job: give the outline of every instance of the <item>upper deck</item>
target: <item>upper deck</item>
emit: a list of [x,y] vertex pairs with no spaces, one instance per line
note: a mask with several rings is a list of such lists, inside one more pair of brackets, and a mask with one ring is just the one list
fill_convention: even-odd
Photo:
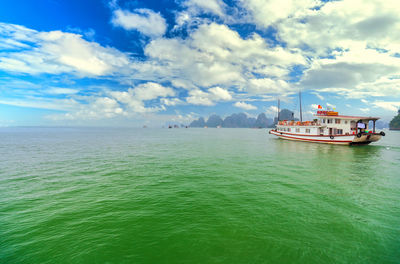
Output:
[[322,118],[333,118],[342,119],[351,120],[374,121],[375,121],[381,118],[377,117],[371,117],[355,116],[339,115],[339,113],[334,111],[317,111],[316,117],[321,119]]

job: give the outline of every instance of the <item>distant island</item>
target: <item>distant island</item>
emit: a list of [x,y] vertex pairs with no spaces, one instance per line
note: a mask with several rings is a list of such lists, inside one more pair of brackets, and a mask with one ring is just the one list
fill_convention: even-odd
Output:
[[[214,114],[209,117],[207,121],[202,117],[192,122],[188,127],[207,127],[214,128],[218,127],[231,128],[264,128],[273,127],[277,122],[277,118],[272,119],[266,117],[265,113],[260,113],[257,118],[249,117],[244,113],[235,113],[223,119],[219,116]],[[280,120],[292,120],[294,113],[287,109],[282,109],[280,112]],[[298,120],[296,117],[294,120]]]
[[392,130],[400,130],[400,110],[399,108],[397,116],[394,117],[389,124],[389,129]]

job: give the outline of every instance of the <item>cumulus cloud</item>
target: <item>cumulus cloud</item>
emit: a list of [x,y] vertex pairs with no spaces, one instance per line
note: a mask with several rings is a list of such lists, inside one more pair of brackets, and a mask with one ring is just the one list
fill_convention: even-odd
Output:
[[207,93],[200,90],[191,90],[190,92],[189,90],[189,95],[186,99],[186,101],[190,104],[199,105],[210,106],[215,104],[210,97],[210,94]]
[[294,90],[293,86],[292,86],[287,82],[283,80],[277,80],[269,78],[260,78],[256,79],[250,79],[249,81],[248,92],[256,94],[282,94],[290,92]]
[[71,111],[67,113],[63,114],[55,114],[47,116],[47,118],[57,121],[58,120],[77,120],[98,119],[111,118],[122,115],[127,115],[124,111],[120,106],[116,100],[108,97],[98,97],[93,99],[87,104],[83,104],[78,107],[75,111]]
[[165,34],[167,27],[166,20],[159,14],[150,9],[139,8],[141,9],[136,9],[132,12],[127,10],[119,9],[113,10],[113,16],[112,21],[113,25],[121,27],[127,30],[136,30],[145,35],[154,38],[163,36]]
[[81,35],[58,31],[44,32],[40,32],[16,25],[0,23],[0,40],[9,39],[13,40],[12,45],[10,41],[5,41],[9,45],[7,50],[0,53],[0,70],[8,72],[35,74],[49,73],[50,74],[71,73],[80,76],[96,76],[113,74],[118,70],[128,65],[129,61],[128,57],[114,48],[104,47],[94,42],[89,42],[83,39]]
[[221,88],[222,87],[213,87],[215,88],[211,88],[208,90],[210,94],[214,97],[214,100],[220,100],[224,101],[231,100],[232,98],[231,94],[226,90]]
[[134,88],[129,88],[128,91],[113,91],[109,92],[110,96],[126,106],[132,111],[138,113],[154,112],[162,110],[162,107],[146,107],[144,101],[152,100],[161,97],[175,96],[174,90],[168,87],[165,87],[157,83],[149,82],[147,83],[141,84]]
[[[214,86],[231,87],[246,91],[249,87],[253,87],[253,93],[263,93],[271,91],[265,88],[259,89],[263,85],[256,82],[265,82],[264,78],[285,78],[286,70],[279,70],[306,63],[305,58],[296,51],[286,50],[280,47],[270,47],[259,35],[255,34],[246,39],[241,38],[239,34],[225,25],[213,23],[199,26],[187,39],[170,39],[162,38],[151,41],[145,48],[145,53],[148,57],[147,63],[142,64],[136,68],[139,75],[143,78],[150,76],[159,75],[164,79],[174,80],[178,77],[185,82],[185,87],[210,87]],[[271,82],[275,82],[274,87],[285,87],[285,81],[271,79]]]
[[290,17],[297,17],[307,12],[309,9],[314,8],[320,5],[320,1],[316,0],[240,0],[241,5],[249,12],[251,16],[250,20],[256,24],[261,27],[267,27],[279,21],[286,19]]
[[270,108],[269,106],[265,112],[267,116],[277,116],[278,111],[278,107],[274,106],[270,106]]
[[174,106],[184,104],[184,102],[178,98],[162,98],[161,97],[160,102],[163,104],[167,106]]
[[[353,98],[361,98],[367,96],[389,96],[400,93],[398,86],[398,77],[400,73],[400,59],[397,55],[400,51],[400,17],[396,14],[400,13],[400,7],[397,1],[380,1],[344,0],[342,1],[315,2],[317,9],[309,9],[308,7],[304,10],[281,20],[276,26],[278,39],[286,43],[288,47],[301,49],[303,54],[310,58],[310,65],[305,71],[301,78],[299,85],[306,88],[318,90],[318,92],[330,92]],[[392,89],[388,89],[389,84],[393,85]]]
[[214,104],[219,101],[228,101],[232,99],[232,97],[228,91],[219,87],[214,87],[205,92],[203,91],[198,89],[189,91],[189,95],[186,99],[186,100],[189,104],[211,106],[209,105],[214,105]]
[[246,110],[256,110],[257,108],[256,106],[249,104],[245,102],[237,102],[233,105],[236,107]]
[[135,97],[136,98],[140,100],[149,100],[154,99],[159,97],[174,96],[175,94],[174,90],[168,87],[165,87],[157,83],[152,82],[148,82],[138,86],[133,90]]
[[[137,114],[142,114],[153,113],[165,110],[164,106],[157,103],[155,105],[147,105],[147,102],[158,99],[160,99],[160,102],[166,105],[172,105],[180,100],[176,101],[175,98],[169,99],[168,96],[174,96],[175,92],[171,88],[163,86],[159,84],[150,82],[141,84],[135,87],[130,88],[125,91],[105,91],[94,94],[90,96],[80,97],[82,103],[74,105],[74,109],[69,109],[68,113],[62,114],[55,114],[48,117],[54,120],[73,120],[96,119],[114,118],[119,116],[126,117],[133,116]],[[162,101],[166,99],[170,101]]]
[[316,59],[308,70],[305,71],[301,81],[301,85],[310,88],[353,88],[359,84],[373,82],[383,77],[400,74],[400,58],[394,57],[386,53],[382,53],[372,49],[360,49],[342,52],[332,59]]
[[375,0],[366,1],[360,0],[345,0],[341,1],[330,1],[323,4],[319,10],[311,10],[285,20],[277,26],[279,37],[290,46],[307,46],[315,52],[322,54],[336,48],[354,49],[358,46],[376,47],[381,49],[385,49],[390,51],[399,52],[400,44],[400,19],[398,15],[400,8],[396,0],[383,1]]
[[[263,0],[238,1],[240,13],[245,15],[245,21],[254,23],[261,31],[274,29],[274,40],[270,41],[267,35],[233,30],[244,21],[240,16],[234,23],[227,20],[227,14],[232,15],[232,9],[222,0],[201,1],[197,0],[178,1],[183,10],[176,13],[177,27],[191,21],[196,24],[186,29],[184,38],[174,31],[166,37],[167,23],[160,13],[145,8],[130,10],[121,9],[112,1],[112,25],[129,30],[135,30],[148,37],[141,40],[145,57],[136,59],[131,55],[89,40],[82,35],[58,31],[42,32],[16,25],[0,23],[0,70],[8,73],[33,75],[48,74],[54,75],[65,74],[72,79],[79,78],[113,79],[119,86],[101,91],[94,89],[83,99],[80,90],[57,84],[42,86],[27,82],[6,84],[22,95],[22,90],[11,85],[30,86],[31,96],[48,107],[56,107],[56,103],[40,99],[38,94],[46,94],[56,97],[63,97],[74,101],[59,107],[73,114],[73,118],[94,117],[94,112],[98,111],[98,117],[111,117],[128,115],[132,113],[153,113],[164,110],[168,106],[191,104],[208,106],[223,101],[238,101],[234,106],[251,107],[250,101],[269,101],[277,95],[283,100],[299,89],[307,89],[321,100],[333,94],[345,98],[367,99],[374,107],[392,111],[398,107],[394,99],[385,104],[384,98],[400,96],[400,17],[400,7],[396,1],[360,0],[327,1],[311,0]],[[15,105],[34,105],[33,100],[20,99],[8,100]]]
[[393,112],[397,112],[400,108],[400,101],[376,101],[371,104],[375,106],[374,107],[380,108]]
[[222,17],[225,16],[224,12],[225,6],[224,2],[221,0],[210,0],[206,1],[202,0],[187,0],[183,2],[183,6],[189,8],[189,12],[195,14],[203,12],[211,13]]

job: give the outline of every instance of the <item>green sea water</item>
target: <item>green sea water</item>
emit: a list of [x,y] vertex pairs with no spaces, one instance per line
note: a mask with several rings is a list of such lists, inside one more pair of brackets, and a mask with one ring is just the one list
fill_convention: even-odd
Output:
[[387,132],[387,136],[375,144],[351,147],[287,141],[275,138],[263,129],[143,129],[118,128],[0,128],[0,263],[400,263],[400,132]]

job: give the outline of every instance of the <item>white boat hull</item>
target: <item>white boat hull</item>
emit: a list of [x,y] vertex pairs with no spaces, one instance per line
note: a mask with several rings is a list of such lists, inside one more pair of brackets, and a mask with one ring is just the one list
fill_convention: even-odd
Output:
[[270,130],[269,133],[279,137],[283,139],[290,140],[308,142],[318,143],[333,144],[343,145],[364,144],[368,144],[372,142],[378,141],[382,136],[379,134],[362,134],[361,137],[357,137],[357,135],[337,135],[333,136],[311,135],[307,135],[290,133],[273,130]]

